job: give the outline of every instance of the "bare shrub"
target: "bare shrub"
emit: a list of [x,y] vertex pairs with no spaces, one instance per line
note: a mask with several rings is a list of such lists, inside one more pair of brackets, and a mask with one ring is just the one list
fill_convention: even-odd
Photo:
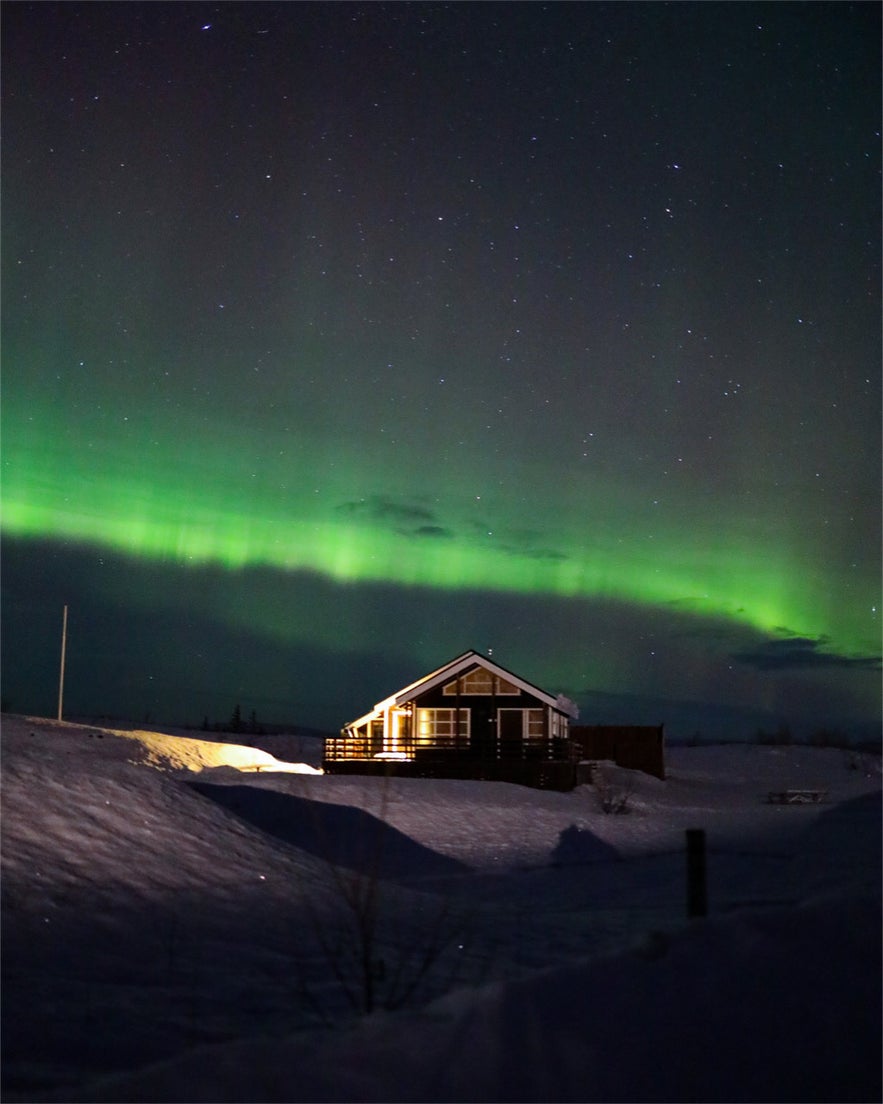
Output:
[[609,815],[625,815],[630,811],[629,803],[634,790],[634,778],[632,772],[626,773],[624,778],[619,777],[613,765],[601,765],[595,775],[594,784],[602,811]]
[[[311,899],[306,902],[313,931],[323,964],[350,1014],[359,1015],[417,1005],[460,982],[471,925],[468,910],[455,906],[449,898],[400,887],[384,878],[384,851],[390,778],[382,779],[373,823],[355,865],[342,863],[329,839],[323,851],[332,891],[321,907]],[[326,981],[309,981],[303,976],[300,987],[302,995],[326,1023],[335,1021],[337,998],[330,991]]]

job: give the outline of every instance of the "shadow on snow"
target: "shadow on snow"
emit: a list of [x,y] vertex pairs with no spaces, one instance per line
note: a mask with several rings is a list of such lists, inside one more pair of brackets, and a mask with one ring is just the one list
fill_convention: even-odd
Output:
[[191,788],[220,805],[261,831],[336,866],[345,867],[359,873],[394,880],[408,880],[416,877],[461,874],[470,870],[463,863],[427,848],[377,817],[357,807],[314,801],[253,786],[189,782]]

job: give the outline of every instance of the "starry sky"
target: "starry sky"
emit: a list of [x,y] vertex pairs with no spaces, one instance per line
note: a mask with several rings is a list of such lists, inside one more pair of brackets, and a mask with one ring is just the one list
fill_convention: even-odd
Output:
[[582,722],[666,723],[670,736],[749,737],[758,727],[873,732],[880,720],[880,5],[869,3],[10,3],[3,17],[2,582],[4,708],[55,715],[63,605],[69,605],[65,712],[194,723],[242,712],[334,731],[394,690],[471,647],[580,706]]

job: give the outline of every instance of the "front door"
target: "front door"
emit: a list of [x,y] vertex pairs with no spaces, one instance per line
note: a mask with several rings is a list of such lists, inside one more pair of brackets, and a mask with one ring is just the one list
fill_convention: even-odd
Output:
[[521,758],[523,747],[523,711],[519,709],[506,708],[498,710],[498,756],[503,759],[510,758]]

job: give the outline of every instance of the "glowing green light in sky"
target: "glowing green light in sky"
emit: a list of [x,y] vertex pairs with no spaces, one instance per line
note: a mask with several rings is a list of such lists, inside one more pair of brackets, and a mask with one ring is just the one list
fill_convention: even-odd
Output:
[[876,597],[858,593],[808,550],[792,547],[779,531],[777,542],[759,540],[758,527],[715,512],[708,519],[684,502],[668,515],[650,514],[609,479],[573,488],[549,468],[533,486],[525,476],[514,491],[500,480],[469,480],[463,471],[452,481],[448,470],[398,471],[391,477],[368,468],[358,448],[305,441],[300,452],[267,466],[267,443],[217,439],[142,438],[138,449],[98,433],[72,442],[62,429],[23,420],[8,422],[4,440],[2,526],[10,534],[89,543],[136,556],[185,564],[220,563],[231,569],[252,565],[312,570],[342,581],[385,581],[442,588],[483,589],[584,598],[598,596],[734,619],[766,632],[783,631],[830,640],[832,648],[862,650],[873,640],[870,610]]

